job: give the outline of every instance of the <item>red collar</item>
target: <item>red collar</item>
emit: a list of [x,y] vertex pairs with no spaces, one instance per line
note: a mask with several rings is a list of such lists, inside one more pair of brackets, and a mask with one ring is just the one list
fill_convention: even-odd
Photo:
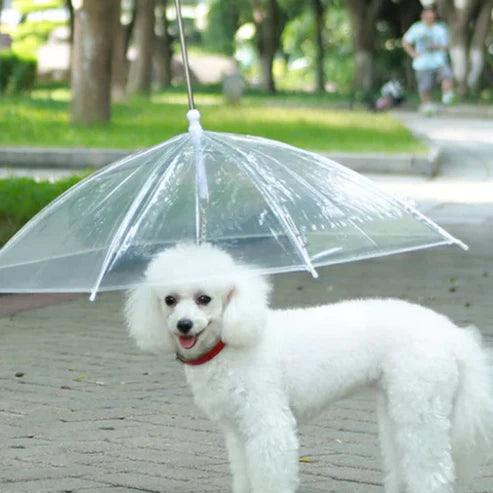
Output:
[[195,359],[188,360],[183,358],[177,354],[177,359],[185,364],[194,366],[201,365],[211,360],[223,350],[226,345],[222,340],[219,340],[210,350],[201,356]]

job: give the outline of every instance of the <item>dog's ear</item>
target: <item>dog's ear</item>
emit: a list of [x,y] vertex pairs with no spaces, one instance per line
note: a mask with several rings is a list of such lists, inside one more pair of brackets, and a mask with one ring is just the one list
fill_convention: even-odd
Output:
[[135,339],[137,345],[140,349],[151,351],[157,353],[174,353],[174,348],[173,341],[166,325],[166,321],[161,311],[158,297],[150,287],[145,285],[141,285],[129,292],[126,302],[124,311],[129,330],[130,336]]
[[261,277],[249,277],[241,276],[236,281],[234,285],[227,294],[226,306],[223,317],[222,339],[226,344],[236,347],[252,346],[256,343],[263,329],[265,324],[268,306],[268,298],[270,291],[270,285],[266,279]]

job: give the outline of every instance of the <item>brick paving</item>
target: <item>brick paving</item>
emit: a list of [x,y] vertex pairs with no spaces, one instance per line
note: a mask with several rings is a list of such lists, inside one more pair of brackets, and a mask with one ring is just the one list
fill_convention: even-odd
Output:
[[[56,299],[57,303],[39,307],[35,296],[4,312],[0,327],[0,492],[5,493],[82,492],[107,493],[137,492],[230,493],[230,479],[222,437],[194,405],[179,364],[171,358],[161,358],[139,352],[127,337],[121,316],[122,300],[120,294],[105,294],[92,304],[86,297]],[[395,296],[419,302],[442,312],[461,323],[475,323],[480,327],[488,344],[493,346],[493,288],[493,224],[454,225],[450,231],[471,244],[469,253],[450,247],[321,269],[321,279],[314,281],[305,273],[275,277],[274,306],[308,305],[351,297],[378,296]],[[368,391],[336,403],[317,420],[301,429],[301,454],[312,461],[301,463],[302,493],[382,493],[379,453],[373,395]],[[493,493],[493,467],[492,463],[483,467],[471,484],[472,493]],[[10,297],[1,297],[0,302],[8,305]]]

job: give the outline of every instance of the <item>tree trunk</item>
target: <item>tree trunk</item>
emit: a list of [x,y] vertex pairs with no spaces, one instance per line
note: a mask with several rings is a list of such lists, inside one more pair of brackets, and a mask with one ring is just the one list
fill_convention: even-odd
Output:
[[146,95],[150,95],[152,78],[152,58],[154,41],[155,7],[155,0],[137,0],[137,12],[135,24],[135,35],[136,59],[131,62],[128,84],[129,93],[138,93]]
[[375,72],[374,70],[375,62],[376,23],[383,4],[383,0],[347,0],[352,26],[355,66],[355,70],[353,82],[354,89],[361,90],[366,93],[370,92],[374,88]]
[[109,121],[111,116],[110,91],[111,70],[112,34],[114,23],[114,18],[118,11],[119,0],[83,0],[80,7],[74,11],[74,36],[71,85],[72,90],[71,117],[72,122],[88,124]]
[[399,10],[399,19],[400,29],[402,33],[406,32],[412,24],[420,19],[420,14],[422,10],[422,5],[419,0],[409,0],[405,1],[401,0],[398,4]]
[[455,17],[455,0],[437,0],[436,4],[438,16],[445,21],[448,25],[452,25]]
[[74,33],[74,9],[71,0],[65,0],[65,5],[69,12],[69,44],[70,48],[68,64],[68,70],[71,74],[72,66],[72,55],[73,51]]
[[126,99],[126,89],[128,69],[128,64],[126,54],[125,27],[121,24],[120,15],[120,4],[118,10],[118,15],[116,15],[114,20],[113,43],[111,74],[111,93],[112,101],[117,102],[124,102]]
[[461,4],[457,3],[455,9],[452,20],[450,55],[459,95],[464,95],[467,90],[467,83],[470,25],[474,15],[477,2],[477,0],[466,0]]
[[70,31],[69,38],[70,44],[72,45],[74,37],[74,9],[71,0],[66,0],[65,2],[67,8],[69,12],[69,27]]
[[325,81],[324,62],[325,54],[323,41],[324,19],[324,7],[321,0],[312,0],[313,11],[315,20],[316,36],[316,46],[317,50],[316,55],[316,87],[317,91],[321,92],[325,91]]
[[260,88],[262,92],[272,93],[275,92],[275,84],[273,74],[273,61],[280,44],[279,13],[279,6],[276,0],[251,0],[253,8],[253,17],[256,29],[256,42],[260,60]]
[[[414,22],[419,21],[421,10],[422,12],[422,4],[417,0],[401,1],[398,3],[399,11],[399,24],[401,33],[405,33]],[[416,90],[417,88],[416,80],[414,71],[412,67],[412,59],[406,56],[404,61],[405,77],[405,87],[411,90]]]
[[158,88],[164,88],[170,86],[172,81],[172,58],[173,54],[172,45],[172,37],[169,32],[169,21],[167,17],[167,12],[168,0],[160,0],[159,3],[160,8],[159,11],[160,15],[157,22],[158,28],[158,33],[155,40],[154,57],[154,65],[156,73],[156,84]]
[[483,4],[480,7],[472,37],[469,54],[469,72],[467,80],[467,85],[470,90],[475,91],[478,89],[485,62],[485,42],[491,27],[493,6],[493,0],[485,0]]
[[137,12],[137,5],[136,0],[134,0],[132,4],[131,17],[130,22],[126,25],[124,29],[125,43],[125,52],[128,52],[128,50],[133,33],[135,25],[136,18]]
[[472,89],[477,88],[484,66],[484,59],[485,41],[489,31],[493,6],[493,0],[465,0],[461,2],[454,2],[454,0],[438,0],[439,12],[451,27],[451,39],[450,54],[458,92],[462,97],[467,91],[468,87]]

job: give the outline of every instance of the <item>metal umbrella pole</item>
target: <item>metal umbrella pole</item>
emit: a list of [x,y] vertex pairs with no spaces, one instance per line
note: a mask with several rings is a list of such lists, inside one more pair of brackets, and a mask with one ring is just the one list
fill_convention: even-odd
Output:
[[197,244],[203,243],[207,241],[207,220],[206,207],[209,197],[209,192],[205,164],[205,159],[202,147],[203,130],[200,123],[200,113],[195,107],[190,75],[190,70],[182,17],[180,0],[175,0],[176,12],[180,41],[184,72],[187,91],[189,109],[187,116],[189,123],[189,131],[192,137],[194,148],[194,159],[196,175],[196,232],[195,237]]
[[181,51],[183,64],[188,97],[189,109],[191,110],[195,109],[194,99],[191,84],[189,64],[188,55],[187,50],[182,16],[181,9],[181,4],[180,0],[175,0],[176,12],[176,16],[178,25],[180,44]]

